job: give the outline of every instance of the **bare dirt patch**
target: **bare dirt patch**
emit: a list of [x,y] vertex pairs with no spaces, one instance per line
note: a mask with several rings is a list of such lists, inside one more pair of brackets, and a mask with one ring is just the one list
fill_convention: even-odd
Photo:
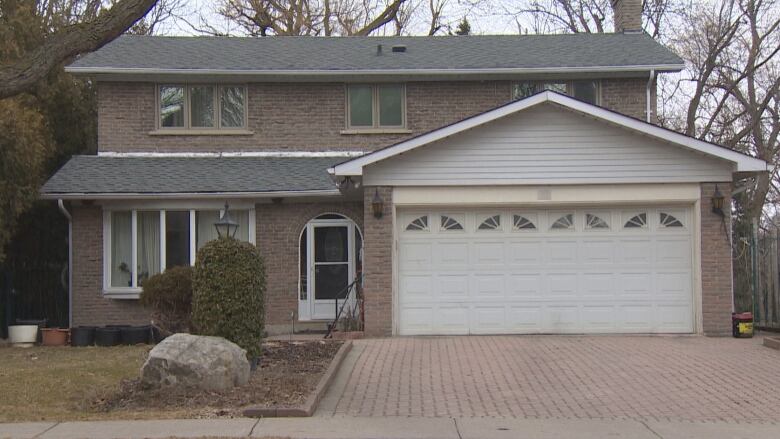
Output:
[[264,343],[261,362],[257,371],[252,374],[248,385],[225,392],[207,392],[193,389],[187,390],[156,390],[142,389],[137,378],[122,380],[117,390],[96,397],[90,400],[85,408],[91,412],[120,418],[123,412],[133,418],[138,413],[145,412],[155,417],[204,418],[241,416],[241,409],[246,406],[260,406],[293,407],[303,403],[316,386],[343,342],[335,341],[298,341],[290,342],[275,341]]

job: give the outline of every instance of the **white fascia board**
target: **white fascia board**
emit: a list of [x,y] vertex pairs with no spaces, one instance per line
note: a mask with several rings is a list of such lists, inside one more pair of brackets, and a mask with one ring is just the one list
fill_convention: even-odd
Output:
[[759,172],[767,170],[767,165],[764,161],[645,122],[551,91],[545,91],[524,99],[513,102],[453,124],[427,133],[400,143],[354,159],[335,166],[328,171],[337,176],[362,176],[363,167],[448,137],[546,102],[552,102],[564,107],[619,126],[702,153],[729,161],[734,163],[734,172]]
[[197,75],[240,77],[291,76],[332,76],[351,75],[372,76],[397,75],[428,76],[502,74],[539,74],[574,73],[643,72],[653,70],[660,72],[674,72],[682,70],[685,64],[661,64],[657,65],[601,66],[576,67],[498,68],[444,69],[365,69],[343,70],[269,70],[186,69],[142,68],[85,67],[69,66],[64,68],[67,73],[88,75],[93,74],[138,75],[180,75],[184,76]]
[[358,157],[364,155],[365,151],[323,151],[319,152],[299,151],[275,151],[255,152],[251,151],[243,152],[123,152],[101,151],[96,154],[100,157],[129,157],[133,158],[146,157],[176,157],[193,158],[248,157],[264,157],[287,158],[307,158],[330,157]]
[[174,193],[47,193],[41,194],[41,199],[68,200],[78,200],[82,199],[99,200],[131,200],[154,199],[224,199],[257,198],[285,198],[306,197],[329,196],[340,196],[341,192],[335,188],[331,190],[288,191],[252,192],[212,192],[200,193],[196,192]]

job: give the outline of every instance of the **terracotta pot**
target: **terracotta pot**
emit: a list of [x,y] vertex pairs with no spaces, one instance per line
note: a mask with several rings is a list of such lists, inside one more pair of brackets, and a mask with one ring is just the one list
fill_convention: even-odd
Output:
[[67,344],[68,336],[68,329],[50,328],[42,328],[43,336],[43,346],[63,346]]

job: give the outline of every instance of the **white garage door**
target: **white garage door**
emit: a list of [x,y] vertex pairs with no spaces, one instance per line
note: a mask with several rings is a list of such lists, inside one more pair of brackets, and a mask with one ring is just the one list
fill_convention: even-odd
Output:
[[405,334],[595,333],[693,333],[692,215],[690,208],[648,208],[526,210],[499,209],[399,210],[399,333]]

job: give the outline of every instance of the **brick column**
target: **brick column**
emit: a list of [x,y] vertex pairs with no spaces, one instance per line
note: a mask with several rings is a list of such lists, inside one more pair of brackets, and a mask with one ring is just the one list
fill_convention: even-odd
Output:
[[108,299],[103,296],[103,213],[101,207],[94,206],[73,206],[71,210],[73,221],[73,261],[72,274],[73,278],[72,289],[73,320],[70,326],[118,324],[148,324],[150,320],[148,311],[141,307],[137,299]]
[[[393,269],[392,262],[393,231],[392,188],[388,187],[374,187],[364,187],[364,289],[365,331],[368,336],[388,336],[392,334],[392,273]],[[382,217],[378,219],[373,216],[372,201],[377,190],[384,204],[384,209]]]
[[717,186],[713,183],[702,183],[701,188],[701,237],[702,316],[704,334],[710,336],[727,336],[731,334],[731,315],[733,302],[732,287],[732,254],[729,236],[731,232],[730,223],[730,201],[731,183],[717,183],[718,189],[725,198],[723,211],[726,212],[725,221],[718,215],[712,212],[712,205],[711,200]]

